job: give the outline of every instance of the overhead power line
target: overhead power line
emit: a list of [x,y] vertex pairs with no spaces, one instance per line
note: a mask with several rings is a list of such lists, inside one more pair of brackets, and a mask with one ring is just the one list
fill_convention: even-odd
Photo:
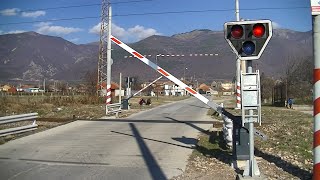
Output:
[[[95,4],[90,4],[76,5],[66,6],[50,7],[35,9],[20,10],[17,12],[27,12],[34,11],[49,10],[64,9],[77,8],[84,7],[97,6],[101,6],[101,3],[93,3]],[[146,2],[155,1],[153,0],[133,0],[131,1],[122,1],[111,3],[109,4],[122,4],[135,3]]]
[[[194,10],[178,11],[160,12],[141,13],[126,14],[120,15],[122,14],[115,14],[114,17],[129,16],[135,16],[150,15],[154,15],[171,14],[176,14],[191,13],[195,13],[212,12],[221,12],[230,11],[234,11],[234,9],[209,9],[207,10]],[[285,10],[302,9],[310,9],[310,7],[291,7],[283,8],[279,7],[281,8],[245,8],[240,10],[243,11],[248,11],[265,10]]]
[[78,17],[70,18],[54,19],[41,20],[33,21],[17,22],[8,23],[0,24],[0,26],[9,25],[25,24],[35,23],[46,22],[64,21],[75,20],[90,19],[100,18],[100,16],[91,16],[89,17]]
[[[194,10],[178,11],[158,12],[135,13],[129,14],[116,14],[111,17],[118,17],[135,16],[154,15],[174,14],[196,13],[215,12],[219,12],[234,11],[234,9],[210,9],[206,10]],[[100,16],[90,16],[88,17],[76,17],[70,18],[54,19],[50,19],[33,21],[17,22],[5,23],[1,23],[0,26],[8,25],[27,24],[31,23],[48,22],[63,21],[76,20],[89,19],[100,18]],[[305,9],[310,9],[310,7],[282,7],[284,8],[278,7],[274,7],[276,8],[245,8],[240,10],[243,11],[248,11],[267,10],[286,10]],[[151,1],[152,0],[147,0],[149,1]],[[132,2],[134,1],[129,1]]]

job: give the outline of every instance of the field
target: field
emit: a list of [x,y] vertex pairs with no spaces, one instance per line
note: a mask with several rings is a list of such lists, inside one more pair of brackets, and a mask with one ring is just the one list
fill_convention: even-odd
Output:
[[[20,114],[37,112],[40,116],[37,120],[38,128],[36,131],[25,133],[18,135],[10,135],[4,138],[0,138],[0,144],[15,138],[27,135],[32,133],[41,131],[80,119],[84,119],[88,120],[93,119],[97,119],[105,116],[105,108],[104,99],[93,96],[85,96],[81,95],[73,96],[43,96],[0,96],[0,117],[5,116]],[[134,113],[152,108],[164,104],[189,98],[191,96],[173,96],[167,97],[163,96],[155,97],[146,97],[138,96],[130,99],[130,110],[123,110],[119,117],[126,117]],[[20,126],[31,123],[30,121],[15,123],[0,125],[0,129]],[[151,98],[151,105],[144,105],[140,106],[138,102],[140,98],[145,98],[143,99]],[[118,98],[114,98],[115,103],[118,103]]]
[[[313,116],[297,110],[280,107],[262,106],[262,126],[255,126],[269,137],[267,141],[263,141],[255,137],[255,155],[261,172],[269,179],[311,179],[312,174],[313,140]],[[232,153],[230,149],[226,148],[221,132],[215,131],[199,135],[199,141],[193,154],[190,158],[187,170],[184,174],[176,179],[192,179],[196,177],[200,179],[209,179],[213,177],[222,177],[225,179],[235,179],[236,171],[229,167],[232,160]],[[232,108],[235,105],[227,101],[225,109],[235,115],[239,115],[239,111]],[[215,118],[219,119],[213,111],[209,110],[208,114]]]
[[[255,137],[255,153],[261,171],[270,179],[311,179],[312,164],[313,116],[296,110],[280,107],[262,106],[262,126],[256,126],[256,128],[264,133],[269,137],[266,142]],[[64,124],[79,119],[93,119],[105,116],[105,107],[102,99],[87,96],[49,97],[44,96],[30,97],[21,97],[8,96],[0,98],[0,116],[33,112],[38,112],[40,117],[37,123],[40,126],[36,132]],[[231,152],[224,144],[221,132],[216,131],[206,133],[199,136],[199,141],[192,156],[191,155],[187,170],[182,176],[176,178],[191,179],[200,176],[205,178],[214,176],[225,177],[225,179],[233,179],[236,173],[229,165],[231,158]],[[158,106],[167,103],[187,98],[189,97],[166,97],[160,96],[157,100],[157,97],[139,97],[141,96],[130,99],[131,109],[120,114],[120,117],[125,117],[131,114]],[[229,102],[225,102],[225,106],[228,111],[235,115],[239,115],[240,111],[232,109],[233,103]],[[149,106],[144,105],[140,106],[138,102],[140,98],[151,98],[152,104]],[[0,144],[9,140],[20,137],[22,135],[17,135],[0,139]],[[213,119],[218,117],[210,109],[207,115],[212,115]]]
[[[83,95],[69,96],[40,96],[0,96],[0,116],[6,116],[10,115],[28,113],[35,112],[39,113],[40,118],[60,118],[73,119],[74,117],[77,119],[81,118],[87,119],[100,118],[105,116],[105,109],[104,98],[100,98],[95,96],[87,96]],[[162,104],[175,101],[181,100],[190,97],[188,96],[173,96],[167,97],[163,96],[155,97],[148,97],[138,96],[130,99],[131,109],[134,110],[140,110],[149,109]],[[150,98],[152,102],[150,106],[141,106],[137,103],[141,97],[145,99]],[[114,104],[118,102],[118,98],[114,98],[113,100]],[[128,112],[123,113],[128,115]]]

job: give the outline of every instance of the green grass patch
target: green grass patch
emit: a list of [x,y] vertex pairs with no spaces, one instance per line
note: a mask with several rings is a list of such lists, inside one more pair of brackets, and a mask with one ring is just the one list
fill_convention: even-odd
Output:
[[228,163],[231,161],[232,150],[227,147],[223,139],[223,135],[222,132],[218,131],[214,131],[206,134],[202,134],[199,138],[199,140],[196,146],[196,148],[193,152],[191,158],[199,157],[200,156],[213,157],[223,162]]

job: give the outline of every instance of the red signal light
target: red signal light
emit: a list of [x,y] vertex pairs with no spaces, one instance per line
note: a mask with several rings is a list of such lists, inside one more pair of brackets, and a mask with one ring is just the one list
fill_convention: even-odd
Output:
[[261,38],[265,33],[265,26],[264,25],[259,23],[260,24],[255,24],[253,27],[253,35],[258,38]]
[[231,32],[231,36],[236,39],[238,39],[242,37],[243,35],[243,27],[239,25],[234,25],[233,27],[232,25]]

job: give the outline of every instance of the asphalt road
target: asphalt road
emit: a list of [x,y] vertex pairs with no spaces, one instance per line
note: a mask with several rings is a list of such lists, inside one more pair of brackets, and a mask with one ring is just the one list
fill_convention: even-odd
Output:
[[185,169],[188,157],[192,152],[194,144],[197,142],[197,136],[199,132],[209,129],[211,125],[212,119],[206,115],[208,108],[201,102],[194,98],[189,99],[161,106],[148,111],[138,113],[125,119],[110,119],[91,121],[77,121],[42,132],[11,141],[0,146],[0,179],[30,179],[34,180],[51,179],[128,179],[133,180],[162,179],[169,179],[182,173]]

